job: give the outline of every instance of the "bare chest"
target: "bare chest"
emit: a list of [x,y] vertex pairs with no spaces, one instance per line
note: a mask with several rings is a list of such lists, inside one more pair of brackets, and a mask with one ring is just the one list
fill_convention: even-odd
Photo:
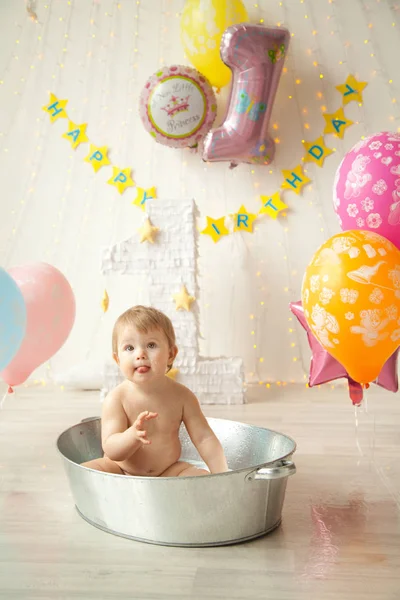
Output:
[[124,407],[128,420],[128,427],[132,425],[140,414],[145,411],[153,412],[159,414],[156,418],[146,421],[144,426],[148,432],[161,433],[169,434],[178,430],[182,421],[183,408],[182,404],[179,400],[167,396],[160,398],[156,397],[146,398],[135,398],[124,403]]

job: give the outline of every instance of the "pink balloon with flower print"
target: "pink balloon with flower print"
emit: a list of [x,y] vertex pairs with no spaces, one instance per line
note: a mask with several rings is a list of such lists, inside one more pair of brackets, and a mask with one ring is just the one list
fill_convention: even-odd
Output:
[[359,229],[373,231],[385,237],[393,243],[400,249],[400,133],[382,132],[371,136],[357,143],[345,156],[338,168],[336,173],[333,192],[334,206],[343,230]]

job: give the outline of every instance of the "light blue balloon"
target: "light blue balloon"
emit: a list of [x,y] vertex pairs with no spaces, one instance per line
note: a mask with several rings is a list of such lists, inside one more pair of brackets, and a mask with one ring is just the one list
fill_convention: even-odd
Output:
[[25,301],[19,288],[14,280],[5,270],[0,267],[0,371],[2,371],[12,360],[20,347],[25,335],[27,318]]

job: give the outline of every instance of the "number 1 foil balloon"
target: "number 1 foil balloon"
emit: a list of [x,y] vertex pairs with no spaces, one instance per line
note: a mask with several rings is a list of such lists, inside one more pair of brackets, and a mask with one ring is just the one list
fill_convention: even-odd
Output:
[[275,149],[274,141],[267,131],[274,101],[286,53],[288,49],[290,34],[286,28],[268,28],[258,25],[240,24],[229,27],[225,32],[221,42],[221,58],[232,70],[232,85],[226,115],[222,125],[208,133],[204,141],[203,152],[203,159],[207,161],[231,161],[231,168],[241,162],[254,164],[267,165],[273,160]]

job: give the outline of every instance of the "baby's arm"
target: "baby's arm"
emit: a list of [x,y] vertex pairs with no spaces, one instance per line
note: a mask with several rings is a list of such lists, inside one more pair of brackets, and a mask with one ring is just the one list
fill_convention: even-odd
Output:
[[198,451],[201,457],[208,467],[211,473],[219,473],[228,471],[228,466],[221,444],[209,425],[200,407],[198,400],[188,389],[185,397],[183,413],[183,421],[191,439]]
[[139,415],[133,425],[128,428],[128,420],[120,399],[119,395],[113,390],[106,398],[103,405],[102,418],[102,446],[105,453],[111,460],[118,461],[123,461],[129,458],[140,448],[151,443],[147,438],[147,431],[143,429],[144,421],[157,417],[157,413],[151,413],[147,411]]

